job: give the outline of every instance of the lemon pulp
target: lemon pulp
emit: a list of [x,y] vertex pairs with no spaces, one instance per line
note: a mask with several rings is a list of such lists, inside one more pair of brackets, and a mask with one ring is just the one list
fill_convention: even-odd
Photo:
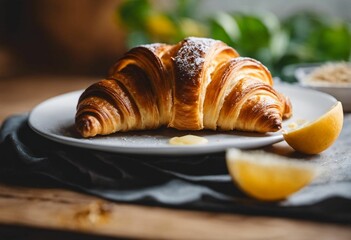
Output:
[[280,200],[285,198],[296,192],[311,182],[318,172],[318,167],[310,163],[300,161],[295,159],[291,159],[260,151],[250,152],[244,152],[237,149],[228,149],[226,156],[227,166],[230,174],[235,184],[244,192],[250,196],[262,200],[271,201]]
[[337,102],[329,111],[322,116],[316,120],[310,123],[303,125],[302,127],[285,132],[283,134],[285,140],[291,147],[300,152],[310,154],[317,154],[325,150],[329,147],[335,142],[339,135],[342,129],[343,121],[343,110],[341,102]]

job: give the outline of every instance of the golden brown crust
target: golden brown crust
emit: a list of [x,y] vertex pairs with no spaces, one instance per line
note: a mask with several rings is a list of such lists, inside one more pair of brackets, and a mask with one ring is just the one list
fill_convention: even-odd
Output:
[[133,73],[134,69],[140,69],[145,76],[143,81],[146,83],[139,81],[140,84],[147,84],[151,87],[157,102],[157,107],[159,111],[159,120],[161,124],[165,124],[169,122],[171,107],[172,109],[172,90],[170,81],[164,81],[167,77],[167,73],[165,64],[161,59],[163,55],[167,53],[172,47],[171,45],[161,44],[154,44],[144,45],[131,49],[124,57],[120,59],[110,71],[110,75],[116,78],[116,74],[128,71]]
[[281,99],[281,95],[272,88],[273,81],[270,72],[259,62],[250,58],[239,57],[230,60],[220,67],[213,76],[212,81],[207,89],[205,104],[205,127],[212,129],[231,130],[235,129],[239,130],[263,132],[276,131],[281,128],[282,116],[285,110],[285,102]]
[[76,127],[83,137],[94,136],[101,133],[103,135],[118,131],[127,131],[134,128],[138,128],[141,124],[137,125],[140,118],[139,111],[125,87],[116,81],[111,79],[109,80],[103,80],[90,86],[80,97],[76,115]]
[[222,130],[238,130],[262,132],[278,131],[281,127],[282,119],[290,117],[292,113],[290,101],[284,96],[273,89],[273,83],[271,75],[267,68],[254,59],[240,57],[236,51],[220,41],[200,38],[188,38],[175,45],[157,44],[144,45],[132,49],[123,56],[111,69],[109,78],[94,84],[85,90],[79,100],[76,116],[76,127],[83,137],[91,137],[99,134],[103,135],[121,131],[149,129],[154,129],[163,125],[183,130],[217,129]]
[[239,56],[237,52],[222,42],[210,39],[196,38],[187,38],[180,43],[179,49],[174,57],[173,62],[174,75],[175,79],[174,93],[173,112],[169,127],[173,127],[179,129],[190,130],[199,130],[204,128],[203,121],[203,105],[205,98],[205,94],[207,86],[211,81],[211,75],[217,65],[231,58],[234,58]]

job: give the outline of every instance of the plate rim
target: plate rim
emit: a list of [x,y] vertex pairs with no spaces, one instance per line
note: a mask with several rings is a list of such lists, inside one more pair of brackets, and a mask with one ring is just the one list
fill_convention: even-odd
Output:
[[[43,101],[34,107],[30,112],[28,120],[28,124],[33,131],[42,136],[55,142],[71,146],[87,149],[107,152],[140,155],[140,154],[155,155],[196,155],[223,152],[229,148],[234,148],[236,147],[227,143],[206,145],[195,145],[167,146],[158,147],[156,146],[142,146],[128,147],[120,145],[119,146],[113,145],[106,145],[94,143],[95,144],[83,143],[75,138],[46,132],[37,128],[33,122],[36,111],[49,102],[53,101],[57,98],[67,97],[67,96],[81,93],[84,90],[77,90],[54,96]],[[236,148],[247,149],[251,149],[271,145],[278,142],[283,141],[283,135],[275,132],[275,135],[268,136],[271,141],[267,141],[267,138],[263,138],[268,142],[264,143],[257,140],[256,143],[246,147],[240,146]],[[302,89],[305,91],[314,93],[330,99],[330,101],[336,102],[337,100],[329,94],[312,89],[307,89],[300,86],[290,85],[283,83],[279,83],[274,86],[274,88],[285,88],[294,89],[299,91]]]

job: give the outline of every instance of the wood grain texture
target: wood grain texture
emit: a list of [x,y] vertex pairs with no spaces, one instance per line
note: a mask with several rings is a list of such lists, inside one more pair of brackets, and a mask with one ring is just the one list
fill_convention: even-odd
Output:
[[[90,196],[63,189],[22,187],[0,183],[0,226],[22,226],[34,228],[54,229],[61,231],[71,231],[104,236],[155,239],[351,239],[351,230],[350,225],[340,225],[299,220],[270,217],[247,216],[236,214],[229,214],[179,210],[128,204],[114,203]],[[34,106],[47,98],[66,92],[83,88],[100,79],[89,79],[73,77],[53,77],[47,76],[37,77],[33,76],[13,79],[5,79],[0,81],[0,122],[10,115],[30,111]]]
[[0,223],[24,225],[54,229],[68,230],[112,236],[154,239],[317,239],[348,239],[351,235],[351,229],[344,226],[287,219],[212,213],[178,210],[113,203],[94,197],[59,189],[36,189],[2,185],[0,187]]

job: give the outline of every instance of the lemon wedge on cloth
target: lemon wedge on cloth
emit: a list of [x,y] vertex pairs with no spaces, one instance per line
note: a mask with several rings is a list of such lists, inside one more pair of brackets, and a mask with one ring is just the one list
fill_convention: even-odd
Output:
[[319,168],[314,164],[284,157],[270,153],[259,151],[246,152],[236,149],[228,149],[226,155],[226,161],[229,172],[235,184],[245,193],[250,196],[260,200],[273,201],[284,199],[291,195],[310,183],[319,172]]

